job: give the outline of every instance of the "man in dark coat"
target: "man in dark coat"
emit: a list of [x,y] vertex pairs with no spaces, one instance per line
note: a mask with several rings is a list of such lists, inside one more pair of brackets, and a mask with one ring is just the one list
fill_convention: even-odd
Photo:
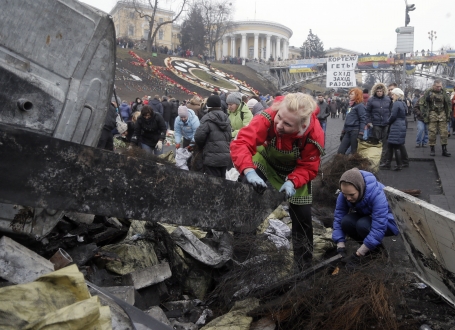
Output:
[[226,101],[226,93],[222,92],[221,92],[220,96],[221,102],[221,108],[224,113],[228,114],[228,107]]
[[321,93],[317,93],[317,104],[319,108],[319,112],[317,116],[318,119],[323,130],[325,135],[327,123],[327,119],[330,114],[329,106]]
[[169,98],[170,103],[172,106],[170,118],[169,125],[171,130],[174,130],[174,125],[175,119],[178,115],[179,101],[175,99],[170,96],[170,100]]
[[163,101],[161,102],[163,109],[163,118],[166,124],[166,128],[169,129],[169,124],[171,116],[171,114],[173,106],[168,100],[167,96],[163,96],[162,99]]
[[155,94],[154,99],[149,100],[149,104],[147,105],[151,106],[154,111],[154,112],[160,114],[163,118],[164,114],[163,107],[159,99],[159,96]]
[[221,101],[219,95],[212,95],[207,100],[206,106],[207,104],[208,113],[201,119],[200,124],[195,133],[194,139],[199,149],[203,149],[203,165],[204,173],[218,177],[225,178],[227,166],[232,163],[230,155],[231,127],[228,115],[224,113],[221,107]]

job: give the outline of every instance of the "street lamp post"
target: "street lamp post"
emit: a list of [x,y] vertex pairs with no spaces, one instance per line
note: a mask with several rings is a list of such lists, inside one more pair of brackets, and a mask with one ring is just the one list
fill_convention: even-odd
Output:
[[431,41],[431,53],[433,53],[433,42],[436,38],[437,40],[436,31],[430,30],[432,31],[428,32],[428,37]]

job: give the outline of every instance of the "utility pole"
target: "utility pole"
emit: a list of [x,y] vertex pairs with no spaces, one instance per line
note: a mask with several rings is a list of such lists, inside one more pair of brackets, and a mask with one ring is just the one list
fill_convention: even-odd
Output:
[[428,34],[429,35],[428,37],[431,41],[431,55],[433,52],[433,43],[434,39],[437,39],[436,32],[436,31],[431,30]]

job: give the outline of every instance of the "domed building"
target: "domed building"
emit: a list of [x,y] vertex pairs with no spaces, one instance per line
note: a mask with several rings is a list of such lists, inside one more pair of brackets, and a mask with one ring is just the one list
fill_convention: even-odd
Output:
[[271,57],[283,60],[289,58],[289,40],[294,33],[291,29],[281,24],[275,22],[255,20],[250,20],[246,21],[238,21],[234,22],[230,30],[217,45],[217,59],[220,60],[225,56],[238,57],[243,58],[267,60]]

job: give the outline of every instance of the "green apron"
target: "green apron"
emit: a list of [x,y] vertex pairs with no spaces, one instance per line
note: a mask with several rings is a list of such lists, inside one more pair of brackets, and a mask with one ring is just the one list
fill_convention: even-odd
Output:
[[[279,190],[286,180],[287,175],[293,172],[296,166],[301,153],[299,148],[300,140],[294,141],[292,150],[288,151],[284,150],[280,150],[276,148],[276,137],[274,137],[267,146],[260,146],[257,148],[257,152],[253,157],[253,162],[257,167],[265,176],[275,189]],[[291,204],[301,205],[312,204],[312,183],[311,181],[296,190],[296,194],[288,200]],[[315,144],[323,155],[323,150],[316,141],[307,139],[305,143],[307,142]],[[273,123],[269,116],[264,116],[267,118]]]

